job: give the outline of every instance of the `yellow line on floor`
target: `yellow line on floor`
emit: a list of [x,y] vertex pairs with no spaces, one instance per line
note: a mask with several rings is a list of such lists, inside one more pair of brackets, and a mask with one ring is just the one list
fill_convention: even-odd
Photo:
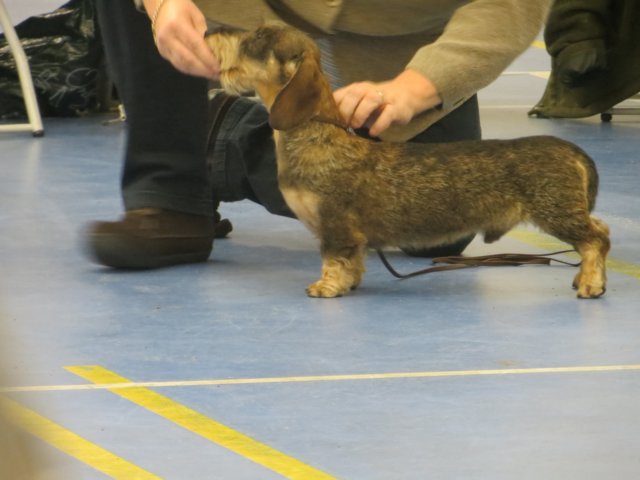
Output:
[[544,79],[546,80],[549,79],[550,75],[550,71],[535,71],[530,73],[532,76]]
[[261,384],[346,381],[378,380],[475,376],[508,375],[542,374],[579,373],[614,372],[625,371],[640,371],[640,365],[629,364],[625,365],[587,366],[562,367],[516,368],[479,370],[429,371],[389,373],[355,374],[304,376],[221,379],[190,380],[182,381],[160,381],[138,382],[125,381],[96,384],[64,385],[13,387],[0,388],[0,393],[17,393],[63,391],[109,390],[114,391],[122,389],[143,388],[191,387],[206,386]]
[[[329,475],[218,422],[183,405],[146,388],[136,387],[108,390],[171,421],[184,428],[290,479],[303,480],[327,480],[335,478]],[[71,366],[65,368],[72,373],[97,384],[112,384],[131,383],[129,380],[100,366]]]
[[114,479],[131,480],[156,480],[161,478],[125,460],[72,432],[19,403],[5,397],[0,397],[0,407],[17,427],[26,431],[56,448],[95,469],[104,473]]
[[532,45],[533,47],[541,49],[546,49],[546,45],[544,41],[538,40],[537,40],[532,43]]
[[[507,235],[512,238],[546,250],[558,251],[568,248],[566,244],[550,236],[536,232],[527,230],[513,230]],[[610,257],[607,261],[607,270],[631,276],[640,280],[640,266],[631,263],[618,260]],[[579,256],[576,254],[569,254],[578,260]]]

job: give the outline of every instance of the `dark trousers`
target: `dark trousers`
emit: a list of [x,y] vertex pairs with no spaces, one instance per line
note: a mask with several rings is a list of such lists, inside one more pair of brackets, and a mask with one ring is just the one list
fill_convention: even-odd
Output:
[[[99,20],[110,68],[127,115],[128,136],[122,178],[122,195],[126,210],[153,207],[204,215],[212,215],[218,201],[254,200],[273,214],[292,216],[278,188],[274,143],[265,108],[249,99],[242,98],[231,106],[220,127],[212,148],[208,147],[208,136],[211,126],[208,117],[207,81],[180,73],[159,55],[154,44],[148,17],[135,9],[131,0],[96,0]],[[481,138],[477,98],[473,97],[449,115],[412,140],[418,142],[441,142]]]
[[160,56],[154,44],[149,21],[146,15],[136,10],[132,0],[96,0],[98,17],[110,69],[127,115],[128,137],[121,185],[124,204],[127,210],[145,207],[155,207],[203,215],[212,215],[214,210],[206,161],[207,141],[207,80],[181,74]]

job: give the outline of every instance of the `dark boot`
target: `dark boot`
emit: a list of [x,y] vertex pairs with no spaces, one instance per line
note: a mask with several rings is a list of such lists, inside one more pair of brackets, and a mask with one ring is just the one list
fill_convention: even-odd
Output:
[[419,257],[431,258],[449,256],[460,256],[464,250],[471,242],[475,238],[475,234],[450,244],[426,248],[402,247],[401,250],[410,256]]
[[213,248],[214,232],[214,224],[210,217],[150,208],[129,210],[121,220],[113,222],[96,222],[90,225],[86,234],[86,246],[88,254],[98,263],[117,269],[149,269],[184,263],[205,262],[209,257]]

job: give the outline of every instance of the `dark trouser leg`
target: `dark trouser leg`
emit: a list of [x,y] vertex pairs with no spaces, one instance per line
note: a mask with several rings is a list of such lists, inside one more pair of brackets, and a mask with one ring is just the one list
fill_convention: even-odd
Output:
[[149,19],[135,8],[132,0],[97,0],[97,10],[109,64],[126,111],[129,133],[122,180],[122,193],[126,210],[154,207],[200,215],[212,216],[214,209],[206,164],[207,106],[207,80],[181,74],[159,55],[153,41]]
[[219,200],[227,202],[249,199],[264,206],[270,213],[290,217],[295,217],[287,205],[278,187],[277,170],[273,132],[268,123],[268,113],[263,105],[249,99],[240,97],[231,106],[226,114],[217,134],[214,148],[210,150],[209,162],[214,194]]

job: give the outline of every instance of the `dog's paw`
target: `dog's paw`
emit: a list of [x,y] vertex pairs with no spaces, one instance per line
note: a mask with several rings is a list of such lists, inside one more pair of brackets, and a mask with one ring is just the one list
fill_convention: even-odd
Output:
[[591,272],[586,272],[581,269],[575,277],[573,283],[573,288],[577,290],[577,297],[581,299],[588,299],[597,298],[603,295],[606,291],[606,272],[598,270]]
[[342,289],[338,288],[336,285],[331,283],[324,280],[320,280],[306,287],[306,292],[308,296],[318,298],[333,298],[341,296],[345,293]]
[[575,276],[572,284],[572,288],[577,291],[579,287],[581,282],[581,273],[583,272],[579,271]]
[[603,284],[588,284],[584,283],[586,284],[579,285],[577,289],[577,297],[581,299],[592,299],[601,297],[606,291],[606,286]]

